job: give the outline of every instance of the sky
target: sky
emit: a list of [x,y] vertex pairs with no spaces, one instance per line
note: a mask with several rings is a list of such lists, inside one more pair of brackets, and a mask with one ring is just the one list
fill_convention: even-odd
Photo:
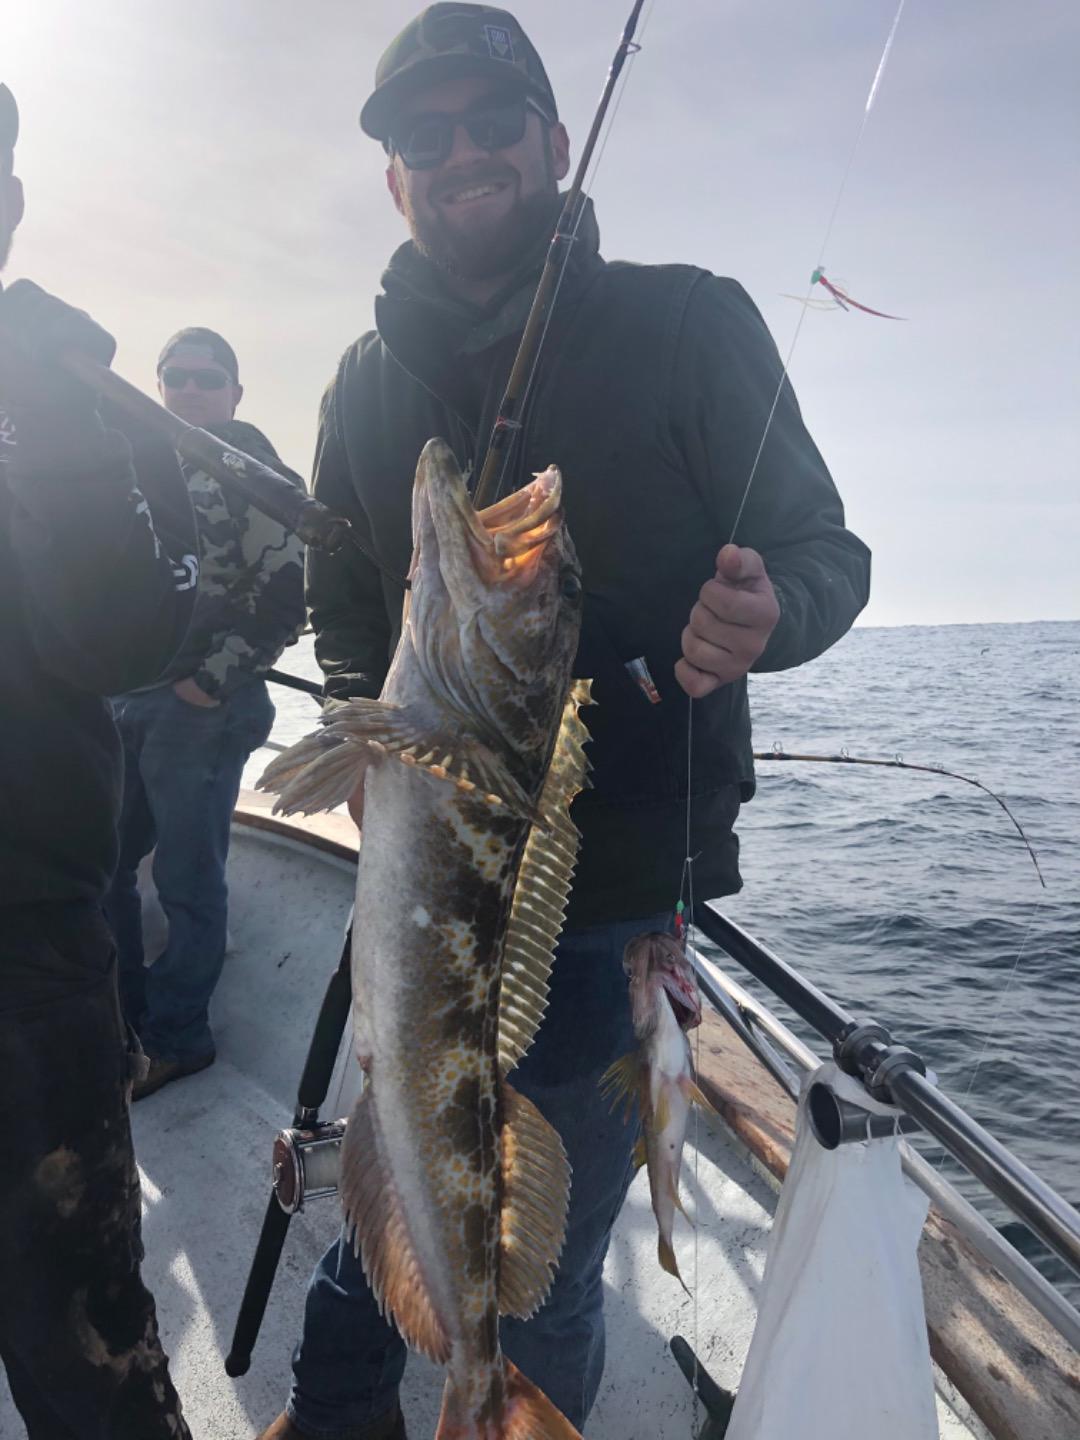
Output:
[[[859,301],[906,318],[903,323],[836,311],[807,314],[790,372],[809,427],[831,468],[854,528],[874,550],[873,596],[862,623],[887,625],[1080,618],[1080,7],[1057,0],[907,0],[824,257],[821,246],[897,0],[655,0],[591,189],[608,258],[691,262],[737,279],[751,292],[785,355],[800,315],[799,303],[817,259]],[[234,343],[247,392],[239,415],[264,428],[286,461],[309,475],[319,397],[345,347],[371,325],[380,272],[405,230],[384,188],[382,151],[356,125],[380,52],[415,10],[389,0],[197,0],[155,5],[135,0],[6,0],[0,18],[0,78],[15,91],[23,118],[17,163],[29,206],[4,280],[24,275],[90,312],[117,336],[119,372],[149,390],[161,342],[184,324],[210,324]],[[515,12],[542,53],[572,139],[583,140],[629,5],[624,0],[519,0]]]

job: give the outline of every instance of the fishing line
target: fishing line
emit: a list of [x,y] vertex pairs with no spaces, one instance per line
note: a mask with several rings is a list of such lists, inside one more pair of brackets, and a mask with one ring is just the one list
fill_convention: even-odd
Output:
[[767,438],[786,382],[793,357],[810,305],[812,292],[818,272],[823,269],[826,252],[846,189],[891,50],[906,0],[899,1],[866,101],[861,121],[844,170],[819,252],[819,258],[802,303],[802,310],[793,335],[761,437],[732,527],[728,543],[733,543],[756,475]]
[[[700,1166],[700,1106],[694,1104],[694,1202],[693,1267],[693,1295],[692,1300],[694,1343],[694,1360],[692,1386],[693,1396],[692,1424],[695,1432],[698,1424],[700,1341],[699,1299],[700,1293],[700,1231],[701,1209]],[[692,767],[694,698],[688,695],[687,734],[687,788],[684,872],[689,904],[689,920],[685,932],[687,946],[693,938],[694,906],[692,835]],[[700,1075],[701,1027],[700,1020],[695,1033],[694,1055],[695,1083]],[[702,1009],[702,998],[696,966],[692,966],[699,1016]]]
[[[751,491],[810,305],[811,295],[818,273],[823,267],[825,254],[877,92],[888,60],[906,0],[900,0],[869,90],[861,121],[844,170],[820,248],[818,264],[810,281],[746,483],[732,525],[728,545],[733,543]],[[696,1431],[698,1421],[697,1398],[700,1345],[699,1324],[699,1286],[700,1115],[695,1112],[694,1175],[695,1193],[693,1325],[694,1333],[694,1401],[693,1424]],[[687,753],[686,845],[679,899],[682,906],[684,889],[689,899],[689,919],[683,935],[692,935],[694,910],[692,836],[691,832],[693,751],[693,697],[688,695]],[[699,1024],[695,1041],[695,1066],[700,1075],[701,1028]]]

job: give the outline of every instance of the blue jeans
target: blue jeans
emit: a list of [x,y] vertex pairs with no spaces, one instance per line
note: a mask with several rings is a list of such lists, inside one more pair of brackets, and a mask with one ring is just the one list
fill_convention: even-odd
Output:
[[[118,699],[113,705],[125,752],[124,788],[120,830],[120,857],[106,907],[117,940],[121,1007],[151,1056],[185,1062],[212,1055],[214,1047],[208,1016],[209,1001],[220,975],[226,946],[227,896],[225,873],[231,820],[246,759],[269,735],[275,713],[264,682],[254,678],[214,707],[199,707],[180,699],[169,685]],[[156,845],[152,873],[168,924],[167,948],[146,970],[136,873],[139,862]]]
[[[602,1300],[602,1273],[611,1233],[633,1174],[632,1151],[637,1132],[600,1097],[598,1082],[607,1066],[635,1046],[622,954],[628,940],[644,930],[670,928],[671,914],[664,914],[573,931],[562,936],[553,967],[550,1004],[534,1045],[510,1077],[515,1088],[531,1099],[560,1133],[573,1169],[567,1236],[551,1294],[539,1313],[528,1321],[504,1318],[499,1330],[506,1355],[581,1429],[595,1400],[604,1368],[605,1340]],[[294,1384],[286,1409],[301,1430],[322,1440],[349,1440],[373,1419],[394,1410],[407,1352],[395,1329],[382,1319],[345,1232],[317,1266],[308,1290],[302,1336],[293,1358]]]

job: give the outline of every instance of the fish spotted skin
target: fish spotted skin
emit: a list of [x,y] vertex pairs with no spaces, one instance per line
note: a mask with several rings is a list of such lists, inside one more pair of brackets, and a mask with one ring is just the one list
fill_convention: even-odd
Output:
[[637,1049],[611,1066],[600,1082],[614,1103],[624,1103],[628,1119],[636,1102],[642,1130],[635,1158],[647,1167],[651,1201],[658,1228],[658,1257],[661,1267],[684,1285],[673,1251],[674,1210],[683,1208],[679,1197],[679,1179],[689,1113],[693,1105],[713,1109],[695,1082],[687,1031],[701,1023],[701,1003],[693,973],[677,938],[657,931],[635,937],[627,944],[623,965],[630,978],[630,994]]
[[[568,818],[543,814],[545,783],[557,743],[577,722],[570,677],[580,621],[580,578],[561,512],[559,474],[549,470],[521,492],[476,516],[448,446],[433,440],[421,456],[414,493],[414,557],[400,643],[379,701],[353,701],[330,712],[325,730],[275,760],[261,783],[280,791],[282,809],[334,804],[363,784],[363,832],[359,855],[352,963],[355,1045],[367,1082],[347,1130],[342,1159],[342,1199],[372,1290],[407,1342],[448,1369],[438,1440],[573,1440],[578,1431],[500,1354],[499,1313],[532,1314],[547,1295],[564,1234],[570,1170],[556,1132],[506,1080],[499,1063],[500,1010],[511,1009],[526,1042],[544,1007],[540,989],[504,992],[504,951],[523,855],[534,825],[560,833]],[[558,918],[550,906],[536,921],[557,934]]]

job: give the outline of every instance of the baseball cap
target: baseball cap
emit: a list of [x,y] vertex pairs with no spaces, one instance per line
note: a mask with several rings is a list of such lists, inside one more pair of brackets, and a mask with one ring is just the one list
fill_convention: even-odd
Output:
[[18,137],[19,127],[19,113],[14,96],[7,86],[0,82],[0,154],[13,152]]
[[157,360],[156,371],[159,375],[175,350],[182,346],[200,347],[206,350],[211,358],[228,373],[234,384],[239,384],[238,363],[234,350],[220,334],[206,327],[195,326],[182,329],[174,334],[165,344]]
[[556,101],[540,56],[513,15],[505,10],[481,4],[436,3],[425,8],[391,43],[377,64],[375,89],[364,105],[360,117],[361,128],[372,138],[385,142],[396,111],[409,96],[426,87],[459,77],[491,78],[516,85],[536,99],[553,119],[557,119]]

